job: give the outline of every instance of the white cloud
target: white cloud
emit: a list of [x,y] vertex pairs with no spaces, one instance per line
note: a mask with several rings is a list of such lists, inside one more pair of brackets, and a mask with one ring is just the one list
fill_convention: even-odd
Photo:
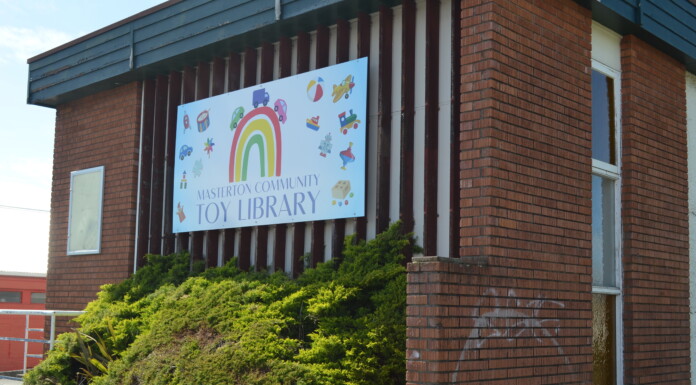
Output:
[[71,40],[72,36],[66,33],[56,30],[49,29],[41,27],[33,28],[29,28],[5,26],[0,26],[0,62],[14,62],[19,61],[25,64],[27,59],[65,43]]

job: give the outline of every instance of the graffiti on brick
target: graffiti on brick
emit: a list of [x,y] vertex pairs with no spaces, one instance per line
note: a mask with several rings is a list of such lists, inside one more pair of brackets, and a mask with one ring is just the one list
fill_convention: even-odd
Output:
[[483,293],[483,297],[495,298],[490,310],[481,314],[481,308],[487,308],[481,299],[473,311],[474,324],[459,357],[455,371],[451,374],[451,382],[456,382],[458,373],[463,362],[476,351],[486,344],[490,340],[505,341],[514,346],[516,338],[531,338],[541,345],[550,345],[555,347],[559,355],[568,363],[568,359],[565,355],[562,347],[557,340],[560,324],[559,319],[542,318],[542,310],[565,308],[564,304],[558,301],[548,300],[539,295],[536,299],[519,299],[514,290],[506,291],[507,295],[500,296],[495,288],[489,288]]

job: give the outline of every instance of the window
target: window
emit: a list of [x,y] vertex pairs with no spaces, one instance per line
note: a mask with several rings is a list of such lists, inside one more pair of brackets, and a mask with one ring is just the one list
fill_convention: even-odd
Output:
[[31,303],[34,304],[45,304],[46,300],[46,293],[40,292],[41,293],[37,292],[38,293],[31,293]]
[[593,321],[593,385],[613,385],[621,383],[620,352],[621,293],[620,234],[620,176],[619,113],[618,109],[620,97],[618,91],[621,73],[597,61],[593,61],[592,80],[592,258],[592,278],[593,292],[592,299]]
[[100,252],[100,245],[103,187],[104,166],[72,172],[71,177],[70,203],[69,212],[68,237],[68,248],[67,253],[71,255],[80,254],[95,254]]
[[21,303],[21,292],[11,291],[0,291],[0,303]]

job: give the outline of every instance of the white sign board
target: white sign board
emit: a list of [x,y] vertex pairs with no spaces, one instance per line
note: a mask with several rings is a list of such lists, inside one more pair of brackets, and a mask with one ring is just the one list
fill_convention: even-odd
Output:
[[367,57],[348,62],[178,106],[173,194],[173,233],[365,216],[365,171],[368,67]]

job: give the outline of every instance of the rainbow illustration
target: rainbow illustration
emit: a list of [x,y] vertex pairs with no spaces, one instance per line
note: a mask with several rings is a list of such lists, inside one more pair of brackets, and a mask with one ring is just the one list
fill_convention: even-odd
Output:
[[239,121],[232,141],[229,166],[229,182],[247,181],[250,149],[257,146],[262,177],[281,175],[282,141],[278,117],[272,107],[263,107],[252,110]]

